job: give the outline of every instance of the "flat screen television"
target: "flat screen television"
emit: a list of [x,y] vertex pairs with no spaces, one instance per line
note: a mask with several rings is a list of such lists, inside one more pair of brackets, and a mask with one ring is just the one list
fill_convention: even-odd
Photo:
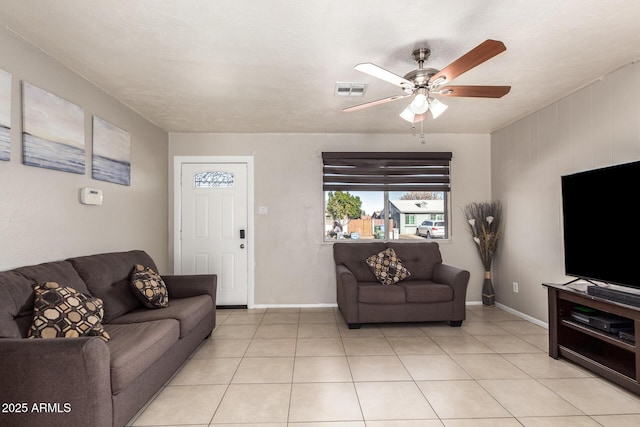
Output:
[[563,214],[565,271],[568,276],[640,289],[640,200],[637,189],[640,182],[640,161],[576,173],[561,177]]

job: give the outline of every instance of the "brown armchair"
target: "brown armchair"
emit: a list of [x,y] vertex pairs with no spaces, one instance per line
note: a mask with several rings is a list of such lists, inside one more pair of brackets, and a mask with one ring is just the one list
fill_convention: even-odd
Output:
[[[443,321],[448,321],[451,326],[460,326],[465,318],[466,291],[470,272],[443,263],[438,243],[434,242],[409,243],[389,242],[336,242],[333,247],[336,271],[338,307],[350,329],[359,328],[362,323]],[[366,261],[368,257],[388,248],[393,249],[411,275],[407,278],[395,284],[384,285],[379,282]]]

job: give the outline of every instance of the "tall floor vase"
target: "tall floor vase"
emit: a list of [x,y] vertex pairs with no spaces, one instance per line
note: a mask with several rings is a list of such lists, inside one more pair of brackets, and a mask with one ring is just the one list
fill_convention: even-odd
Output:
[[495,297],[494,290],[491,278],[491,271],[485,271],[485,275],[482,290],[482,299],[483,305],[492,306],[495,304]]

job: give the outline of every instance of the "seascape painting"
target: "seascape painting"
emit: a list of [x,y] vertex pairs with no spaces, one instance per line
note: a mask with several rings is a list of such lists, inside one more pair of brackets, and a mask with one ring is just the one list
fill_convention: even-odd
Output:
[[0,69],[0,160],[6,161],[10,160],[10,140],[11,118],[11,83],[12,79],[10,74]]
[[26,82],[23,83],[23,164],[28,165],[79,174],[85,174],[84,112],[82,108],[55,95]]
[[129,186],[130,182],[131,156],[131,138],[129,133],[110,123],[98,117],[93,116],[93,154],[92,175],[93,179]]

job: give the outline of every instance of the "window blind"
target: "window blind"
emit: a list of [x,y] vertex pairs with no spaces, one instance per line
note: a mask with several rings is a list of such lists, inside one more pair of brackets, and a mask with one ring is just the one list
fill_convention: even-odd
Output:
[[433,192],[450,191],[450,163],[452,156],[452,152],[323,152],[323,191],[418,191]]

